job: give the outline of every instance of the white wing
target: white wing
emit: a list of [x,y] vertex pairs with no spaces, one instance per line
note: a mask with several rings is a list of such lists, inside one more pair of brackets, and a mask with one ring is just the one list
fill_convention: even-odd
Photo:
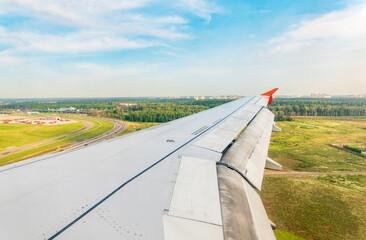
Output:
[[268,146],[273,124],[273,114],[266,108],[268,97],[254,96],[240,99],[194,115],[121,137],[65,153],[46,155],[6,166],[0,168],[0,239],[193,239],[275,239],[260,199],[254,188],[260,189],[266,162]]

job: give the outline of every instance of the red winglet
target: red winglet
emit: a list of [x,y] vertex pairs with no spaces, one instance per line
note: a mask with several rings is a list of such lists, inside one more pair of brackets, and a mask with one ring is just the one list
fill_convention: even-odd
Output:
[[275,88],[265,93],[261,94],[261,96],[268,96],[269,98],[268,104],[272,104],[272,101],[273,95],[278,89],[279,88]]

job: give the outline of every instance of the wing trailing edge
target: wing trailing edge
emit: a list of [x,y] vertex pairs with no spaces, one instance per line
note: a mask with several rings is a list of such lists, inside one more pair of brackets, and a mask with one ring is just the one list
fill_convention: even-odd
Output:
[[274,224],[269,220],[260,197],[256,191],[261,189],[264,171],[265,168],[279,170],[283,167],[267,157],[269,143],[274,124],[274,115],[266,108],[262,108],[250,122],[244,131],[224,153],[222,158],[217,167],[219,189],[223,224],[224,239],[250,239],[263,240],[276,239],[273,232]]

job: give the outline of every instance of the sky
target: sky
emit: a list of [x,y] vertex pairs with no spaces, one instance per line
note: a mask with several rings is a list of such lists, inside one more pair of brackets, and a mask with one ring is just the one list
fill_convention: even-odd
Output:
[[224,0],[220,1],[192,0],[45,0],[0,0],[0,98],[89,97],[183,96],[188,95],[256,95],[276,87],[280,88],[277,94],[308,95],[312,92],[334,94],[366,94],[366,0],[308,0],[304,1],[282,0]]

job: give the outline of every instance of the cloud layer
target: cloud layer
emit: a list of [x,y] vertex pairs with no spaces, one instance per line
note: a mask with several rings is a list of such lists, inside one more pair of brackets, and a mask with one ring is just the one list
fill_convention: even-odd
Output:
[[290,31],[277,38],[270,39],[270,42],[275,45],[272,52],[282,52],[284,53],[294,51],[318,42],[333,40],[351,41],[356,44],[355,48],[366,49],[365,39],[366,41],[366,4],[362,4],[350,7],[343,10],[335,11],[307,20],[303,21],[297,25]]
[[214,13],[214,8],[211,9],[206,1],[200,0],[178,1],[171,5],[168,1],[146,0],[106,0],[84,1],[50,0],[2,0],[0,4],[0,15],[26,16],[51,27],[56,24],[60,30],[54,33],[43,32],[39,29],[32,31],[28,28],[12,30],[0,25],[0,43],[16,51],[37,51],[55,53],[71,53],[104,51],[139,48],[166,45],[168,40],[179,40],[193,38],[192,34],[186,30],[188,21],[184,17],[174,14],[167,14],[159,15],[139,13],[136,9],[147,9],[155,4],[165,3],[171,8],[178,8],[180,12],[196,15],[206,20],[210,19],[210,14]]
[[[281,94],[306,94],[317,91],[340,94],[345,93],[363,93],[366,88],[366,3],[354,5],[352,1],[347,1],[348,7],[337,3],[335,8],[330,8],[328,3],[324,10],[317,0],[309,0],[312,4],[297,1],[290,6],[275,4],[270,0],[247,2],[233,0],[221,1],[219,5],[207,0],[82,0],[78,1],[60,0],[0,0],[0,84],[0,97],[100,96],[185,95],[253,94],[274,87],[280,87]],[[304,9],[310,5],[311,9]]]

